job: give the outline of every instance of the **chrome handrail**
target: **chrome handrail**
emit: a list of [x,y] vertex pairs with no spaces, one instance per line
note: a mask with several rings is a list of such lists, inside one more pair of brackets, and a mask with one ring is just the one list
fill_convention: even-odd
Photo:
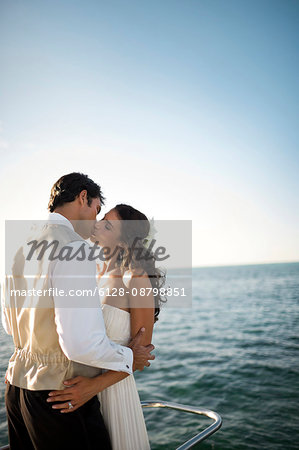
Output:
[[[222,420],[221,416],[217,413],[213,411],[207,409],[184,405],[175,403],[160,401],[142,401],[141,403],[142,407],[147,408],[166,408],[207,416],[215,421],[210,426],[199,433],[178,447],[176,450],[186,450],[192,448],[196,444],[201,442],[217,431],[222,425]],[[9,445],[2,447],[1,446],[0,450],[9,450]]]
[[189,449],[199,442],[201,442],[217,431],[222,425],[222,420],[221,416],[217,413],[213,411],[207,409],[184,405],[180,404],[161,401],[142,401],[141,403],[142,407],[147,408],[166,408],[197,414],[206,416],[214,420],[214,423],[178,447],[176,450],[185,450]]

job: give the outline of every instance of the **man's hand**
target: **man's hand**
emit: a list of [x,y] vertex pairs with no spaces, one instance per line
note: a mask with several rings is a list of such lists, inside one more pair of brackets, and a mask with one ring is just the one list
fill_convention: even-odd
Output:
[[141,328],[134,338],[129,343],[128,347],[132,349],[133,353],[133,371],[138,370],[142,371],[146,365],[146,367],[151,366],[149,360],[154,360],[156,355],[151,355],[151,351],[155,349],[154,345],[150,344],[146,346],[139,345],[143,336],[145,329]]

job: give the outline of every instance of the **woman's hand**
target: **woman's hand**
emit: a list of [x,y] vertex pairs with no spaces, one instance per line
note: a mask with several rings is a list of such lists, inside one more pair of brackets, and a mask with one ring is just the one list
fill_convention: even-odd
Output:
[[[77,376],[64,382],[66,389],[61,390],[51,391],[47,400],[47,402],[64,402],[62,403],[55,404],[51,407],[54,409],[60,409],[62,413],[67,413],[75,411],[89,400],[95,395],[102,390],[100,380],[101,375],[94,378],[85,377],[81,376]],[[69,409],[69,401],[73,407]]]

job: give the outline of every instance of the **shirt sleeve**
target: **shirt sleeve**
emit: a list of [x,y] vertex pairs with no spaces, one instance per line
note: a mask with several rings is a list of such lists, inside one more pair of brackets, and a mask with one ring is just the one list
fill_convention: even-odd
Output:
[[[55,306],[55,321],[61,347],[66,356],[71,360],[88,365],[110,370],[121,371],[132,374],[133,354],[131,349],[112,342],[107,337],[96,280],[96,263],[85,257],[82,261],[78,257],[71,260],[57,261],[50,276]],[[89,244],[81,242],[71,244],[75,253],[83,244],[87,250]]]

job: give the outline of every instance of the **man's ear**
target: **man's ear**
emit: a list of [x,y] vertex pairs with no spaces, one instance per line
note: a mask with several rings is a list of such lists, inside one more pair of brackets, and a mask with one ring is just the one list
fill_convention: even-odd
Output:
[[87,190],[82,190],[79,195],[78,197],[79,199],[80,205],[82,206],[86,203],[87,199]]

